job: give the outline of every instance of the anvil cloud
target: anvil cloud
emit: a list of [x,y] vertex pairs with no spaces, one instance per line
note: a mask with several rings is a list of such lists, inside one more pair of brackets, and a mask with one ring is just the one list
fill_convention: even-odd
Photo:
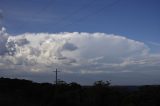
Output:
[[81,32],[83,33],[76,32],[72,32],[56,33],[52,34],[48,33],[25,33],[20,35],[12,36],[6,32],[4,27],[0,32],[0,70],[6,71],[2,73],[6,73],[12,70],[16,73],[26,73],[24,72],[31,73],[50,73],[54,68],[61,67],[65,73],[75,73],[86,74],[109,73],[116,73],[133,72],[146,71],[159,70],[160,68],[159,63],[160,65],[160,55],[154,55],[149,52],[149,48],[142,42],[137,41],[118,35],[102,33],[89,33]]

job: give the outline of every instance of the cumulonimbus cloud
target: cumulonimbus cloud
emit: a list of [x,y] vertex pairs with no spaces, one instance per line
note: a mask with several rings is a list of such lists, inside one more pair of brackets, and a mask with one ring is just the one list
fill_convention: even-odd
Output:
[[[142,42],[137,41],[129,39],[125,37],[117,35],[102,33],[80,33],[76,32],[70,33],[68,32],[51,34],[47,33],[25,33],[20,35],[12,36],[6,33],[4,27],[0,32],[0,70],[10,70],[8,69],[16,70],[20,70],[23,68],[24,71],[37,72],[44,72],[52,69],[59,66],[63,68],[65,72],[69,72],[74,73],[74,72],[83,73],[96,73],[115,72],[136,71],[140,68],[144,68],[149,65],[156,66],[158,67],[159,61],[160,59],[157,59],[157,57],[160,57],[159,55],[155,56],[151,56],[149,52],[149,48]],[[135,66],[139,66],[136,69]]]

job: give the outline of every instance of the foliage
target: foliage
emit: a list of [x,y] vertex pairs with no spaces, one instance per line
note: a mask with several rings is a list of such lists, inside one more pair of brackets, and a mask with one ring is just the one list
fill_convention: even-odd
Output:
[[96,81],[94,84],[94,86],[101,87],[108,87],[110,84],[110,82],[108,81],[105,82],[101,80],[100,81]]
[[64,81],[60,81],[57,85],[48,83],[35,83],[31,81],[25,80],[12,79],[4,78],[0,78],[0,106],[12,106],[10,105],[19,106],[44,106],[65,105],[82,106],[84,105],[89,106],[87,105],[96,106],[160,106],[160,86],[142,86],[138,87],[134,86],[110,86],[110,82],[98,81],[95,82],[93,86],[82,86],[74,82],[68,84]]

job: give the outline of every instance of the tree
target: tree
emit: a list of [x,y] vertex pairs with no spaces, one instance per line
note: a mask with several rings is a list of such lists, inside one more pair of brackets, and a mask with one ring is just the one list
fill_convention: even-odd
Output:
[[104,82],[103,80],[99,80],[99,81],[94,82],[94,86],[99,87],[106,87],[110,86],[110,82],[108,81]]

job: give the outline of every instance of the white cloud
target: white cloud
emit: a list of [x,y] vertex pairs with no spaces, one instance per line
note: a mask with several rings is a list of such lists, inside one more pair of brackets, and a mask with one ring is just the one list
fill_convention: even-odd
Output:
[[67,33],[58,33],[54,34],[42,33],[27,33],[15,36],[12,36],[6,33],[4,27],[0,32],[0,70],[16,70],[16,72],[23,72],[50,73],[54,68],[61,67],[65,73],[71,73],[92,74],[103,73],[119,73],[144,71],[154,70],[159,70],[160,68],[159,63],[160,65],[160,55],[150,54],[149,49],[143,42],[132,40],[122,36],[110,34],[100,33],[81,33],[75,32],[71,33],[65,32]]
[[150,41],[149,44],[156,46],[159,46],[160,48],[160,43]]

